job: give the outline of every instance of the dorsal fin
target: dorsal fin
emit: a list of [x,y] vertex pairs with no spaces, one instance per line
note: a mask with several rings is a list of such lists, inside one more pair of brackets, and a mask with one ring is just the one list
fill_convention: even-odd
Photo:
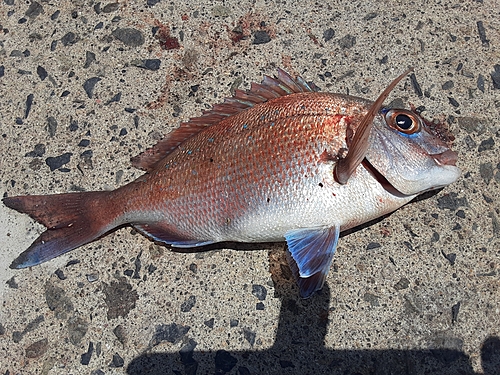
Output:
[[139,155],[132,158],[131,161],[134,167],[148,171],[153,170],[158,162],[168,155],[181,144],[188,139],[202,131],[206,128],[219,122],[223,119],[246,110],[257,104],[265,102],[272,99],[300,92],[309,92],[318,91],[317,86],[312,83],[308,83],[299,76],[295,80],[285,71],[278,68],[277,77],[273,78],[265,75],[261,83],[252,83],[250,90],[241,90],[237,89],[232,97],[225,98],[223,103],[215,104],[211,110],[205,112],[200,116],[183,123],[179,127],[168,134],[154,146],[148,149]]

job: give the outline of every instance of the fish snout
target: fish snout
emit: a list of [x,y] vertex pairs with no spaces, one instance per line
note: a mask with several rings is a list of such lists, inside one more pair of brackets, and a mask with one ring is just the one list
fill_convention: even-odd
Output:
[[433,159],[435,160],[437,164],[442,165],[448,165],[455,166],[458,159],[458,154],[452,150],[448,150],[441,153],[432,155]]

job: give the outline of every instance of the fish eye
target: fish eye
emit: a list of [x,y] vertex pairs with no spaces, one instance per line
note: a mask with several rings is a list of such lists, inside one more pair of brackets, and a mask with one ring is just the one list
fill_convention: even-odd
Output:
[[420,130],[420,121],[417,115],[410,111],[404,110],[391,110],[387,112],[386,117],[387,124],[394,129],[405,134],[414,134]]

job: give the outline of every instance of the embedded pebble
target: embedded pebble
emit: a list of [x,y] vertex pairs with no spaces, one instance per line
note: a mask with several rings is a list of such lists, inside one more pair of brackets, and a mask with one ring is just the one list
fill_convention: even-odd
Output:
[[484,47],[489,47],[489,41],[487,38],[485,29],[482,21],[477,21],[477,27],[480,39]]
[[457,193],[455,192],[451,192],[442,196],[437,199],[437,205],[439,209],[448,209],[453,211],[455,210],[459,207],[468,207],[467,197],[463,197],[459,198]]
[[459,310],[460,310],[461,302],[459,302],[454,305],[453,305],[451,309],[452,315],[452,324],[454,324],[457,322],[458,318]]
[[252,44],[254,44],[256,45],[269,43],[271,41],[271,37],[270,36],[267,32],[262,30],[259,30],[253,33],[254,40],[253,38]]
[[96,84],[102,79],[98,77],[93,77],[88,79],[84,82],[83,87],[89,98],[92,98],[94,89]]
[[73,345],[78,346],[83,338],[86,334],[89,326],[89,323],[80,316],[73,316],[68,319],[67,330],[68,328],[68,334],[69,340]]
[[410,283],[408,279],[404,277],[402,277],[394,286],[395,289],[399,291],[399,290],[403,290],[408,288]]
[[338,41],[339,44],[342,49],[348,49],[353,47],[356,43],[356,37],[349,34],[347,34]]
[[127,282],[125,278],[121,277],[117,281],[113,281],[109,284],[102,282],[103,290],[106,296],[105,298],[105,302],[108,308],[107,316],[108,320],[118,318],[119,316],[126,317],[130,311],[136,307],[136,302],[139,298],[136,290],[132,290],[132,285]]
[[500,66],[499,64],[495,64],[497,65],[494,65],[494,72],[490,73],[491,78],[493,83],[493,88],[496,89],[500,89]]
[[37,73],[39,77],[42,81],[45,80],[45,79],[48,75],[47,71],[42,66],[38,66],[37,69]]
[[28,358],[37,358],[45,354],[48,348],[48,340],[49,339],[45,338],[35,342],[27,347],[25,351],[25,356]]
[[478,152],[482,152],[484,151],[493,149],[495,142],[493,138],[491,137],[490,137],[487,139],[482,141],[479,146],[478,148]]
[[90,67],[91,64],[96,61],[96,57],[95,53],[88,51],[86,51],[86,58],[84,66],[85,69],[89,67]]
[[68,152],[56,157],[48,157],[45,161],[46,163],[49,167],[51,171],[53,171],[60,168],[64,165],[70,162],[71,157],[73,154]]
[[411,73],[410,76],[411,83],[414,90],[417,95],[417,96],[422,97],[423,95],[421,87],[416,78],[416,77],[415,73]]
[[327,42],[332,39],[335,34],[335,31],[331,28],[329,28],[324,31],[323,36],[324,41]]
[[190,326],[185,326],[179,325],[175,323],[172,323],[168,325],[160,325],[156,326],[155,331],[151,340],[149,344],[150,347],[153,347],[159,344],[163,341],[169,342],[173,344],[177,344],[187,333],[190,329]]
[[131,28],[116,28],[112,33],[112,35],[126,45],[132,47],[137,47],[141,45],[145,42],[144,36],[142,32],[138,30]]
[[71,32],[66,33],[61,39],[62,44],[65,46],[70,46],[74,44],[78,41],[79,38],[78,37],[75,33]]
[[195,305],[196,301],[196,297],[194,296],[190,296],[187,300],[182,303],[180,309],[183,312],[189,312]]
[[27,10],[26,9],[25,16],[26,16],[33,19],[37,17],[44,12],[43,8],[41,4],[35,1],[32,1],[30,5]]
[[110,365],[110,367],[115,368],[120,368],[124,366],[124,359],[117,353],[116,352],[113,356],[112,361]]
[[244,327],[243,331],[244,337],[248,342],[252,347],[255,344],[256,334],[255,332],[249,329],[245,329]]
[[88,365],[90,362],[90,360],[94,350],[94,347],[93,342],[90,341],[89,343],[87,352],[81,355],[81,358],[80,363],[83,365]]
[[262,301],[266,299],[267,294],[267,290],[264,286],[256,284],[255,284],[253,285],[252,286],[252,294],[257,297],[258,300]]

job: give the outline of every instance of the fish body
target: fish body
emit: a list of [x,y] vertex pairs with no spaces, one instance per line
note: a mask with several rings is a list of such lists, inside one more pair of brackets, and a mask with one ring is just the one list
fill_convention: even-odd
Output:
[[[134,164],[148,172],[131,183],[112,191],[4,198],[6,206],[28,214],[49,228],[10,267],[21,268],[38,264],[91,241],[122,225],[128,224],[152,239],[177,247],[195,247],[224,241],[245,242],[287,241],[289,262],[299,285],[301,295],[307,297],[322,287],[330,266],[340,232],[396,210],[424,191],[445,186],[458,178],[460,171],[455,165],[456,157],[445,141],[431,132],[417,115],[409,111],[381,109],[374,114],[366,140],[363,160],[348,177],[347,182],[339,183],[335,176],[335,169],[349,148],[358,128],[374,104],[369,100],[345,95],[316,92],[299,77],[295,80],[280,70],[276,79],[266,77],[261,85],[254,84],[249,92],[238,91],[235,96],[202,116],[183,124],[152,149],[132,160]],[[407,132],[410,125],[417,128]]]

